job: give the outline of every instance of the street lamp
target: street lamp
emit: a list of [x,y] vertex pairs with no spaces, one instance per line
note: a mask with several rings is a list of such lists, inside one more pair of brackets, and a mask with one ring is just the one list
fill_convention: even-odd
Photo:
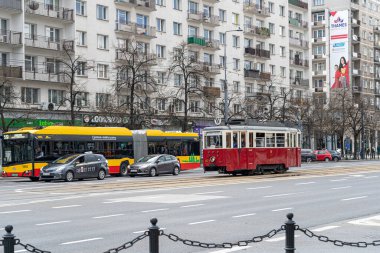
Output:
[[228,118],[229,108],[227,101],[228,99],[228,95],[227,78],[227,64],[226,53],[226,49],[227,33],[230,32],[239,32],[243,31],[240,27],[237,29],[233,30],[229,30],[225,32],[224,51],[224,118],[225,124],[226,126],[228,122]]

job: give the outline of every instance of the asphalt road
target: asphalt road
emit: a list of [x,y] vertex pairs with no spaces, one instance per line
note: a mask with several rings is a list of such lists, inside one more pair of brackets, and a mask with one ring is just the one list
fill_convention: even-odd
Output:
[[[157,217],[159,226],[167,233],[174,233],[183,238],[212,243],[234,242],[251,238],[281,227],[286,219],[286,214],[290,212],[294,213],[294,219],[299,226],[334,239],[356,242],[380,240],[380,208],[379,203],[380,161],[350,161],[335,163],[313,163],[304,165],[285,175],[243,176],[224,176],[213,173],[205,174],[200,170],[182,173],[179,177],[170,176],[127,178],[108,178],[103,181],[91,180],[70,183],[58,182],[47,183],[41,182],[33,183],[26,180],[12,179],[0,179],[0,228],[10,224],[14,226],[14,233],[21,241],[55,253],[97,253],[119,246],[141,234],[150,226],[149,220],[153,217]],[[205,253],[244,252],[265,253],[284,252],[284,232],[280,233],[271,238],[256,244],[230,250],[196,248],[173,242],[164,237],[160,237],[160,248],[162,253]],[[310,238],[297,232],[296,244],[297,252],[319,253],[324,252],[344,253],[349,252],[379,252],[380,246],[363,249],[339,247]],[[148,238],[124,252],[148,252]],[[18,246],[16,252],[27,252]]]

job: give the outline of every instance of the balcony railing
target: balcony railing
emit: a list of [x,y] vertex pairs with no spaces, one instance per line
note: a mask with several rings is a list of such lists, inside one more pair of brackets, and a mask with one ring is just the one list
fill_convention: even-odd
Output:
[[250,78],[262,80],[270,80],[271,78],[271,74],[266,72],[261,72],[260,70],[256,70],[246,69],[244,71],[244,77],[246,78]]
[[203,89],[204,95],[209,98],[220,98],[221,93],[221,89],[218,87],[214,87],[204,86]]
[[28,80],[42,81],[51,82],[66,83],[70,82],[68,76],[63,73],[50,73],[45,69],[35,69],[31,71],[25,70],[25,79]]
[[216,40],[213,40],[206,38],[195,36],[189,36],[187,40],[187,43],[190,45],[198,45],[202,47],[205,47],[217,50],[219,50],[220,42]]
[[137,8],[139,8],[152,11],[155,10],[156,10],[156,4],[154,0],[115,0],[115,3],[120,4],[124,4],[132,6],[134,6]]
[[210,74],[220,74],[221,66],[217,64],[214,64],[206,62],[199,62],[200,65],[203,72],[205,72],[205,74],[209,73]]
[[300,77],[292,77],[294,78],[290,78],[291,84],[294,85],[298,86],[302,86],[306,88],[308,88],[310,84],[309,81],[309,79],[303,79]]
[[73,9],[65,8],[50,4],[47,4],[42,2],[38,2],[34,0],[26,0],[25,3],[25,12],[29,14],[31,14],[49,17],[51,18],[55,18],[68,21],[73,21],[74,19],[74,11]]
[[245,12],[254,14],[259,15],[266,17],[269,17],[270,15],[270,13],[269,8],[264,5],[260,5],[255,2],[247,0],[245,0],[244,3],[244,10]]
[[298,66],[308,67],[309,65],[309,60],[305,59],[295,58],[290,58],[289,60],[290,64]]
[[204,24],[210,24],[208,25],[218,26],[220,25],[220,21],[218,16],[212,15],[210,15],[206,13],[202,13],[198,12],[199,13],[189,12],[188,15],[188,20],[192,20],[200,22]]
[[297,38],[295,38],[289,37],[289,43],[290,45],[300,47],[307,48],[309,47],[309,43],[308,41]]
[[125,60],[129,60],[134,56],[135,56],[139,59],[136,59],[136,61],[145,62],[147,66],[148,65],[153,65],[157,64],[157,58],[156,54],[149,53],[143,52],[137,54],[134,52],[129,53],[122,50],[116,49],[116,54],[115,59],[118,60],[122,61]]
[[145,36],[150,37],[152,38],[156,36],[156,28],[154,27],[139,24],[130,22],[126,23],[121,23],[117,21],[116,22],[116,31],[130,33],[139,36]]
[[0,75],[1,77],[10,78],[22,78],[22,67],[20,66],[0,66]]
[[0,0],[0,8],[7,9],[9,9],[13,10],[22,11],[22,4],[21,0]]
[[22,43],[22,33],[20,32],[16,32],[8,30],[0,30],[0,43],[3,43],[15,45],[21,45]]
[[289,24],[296,27],[304,28],[308,28],[308,22],[303,20],[301,20],[294,18],[289,17]]
[[244,32],[250,34],[260,36],[265,38],[269,38],[270,36],[270,32],[269,28],[264,27],[260,27],[248,25],[245,25],[244,28]]
[[288,0],[288,3],[301,8],[308,9],[308,3],[306,2],[304,2],[300,0]]
[[267,59],[270,59],[270,52],[271,51],[257,48],[251,48],[247,47],[249,48],[245,48],[245,53],[253,56]]

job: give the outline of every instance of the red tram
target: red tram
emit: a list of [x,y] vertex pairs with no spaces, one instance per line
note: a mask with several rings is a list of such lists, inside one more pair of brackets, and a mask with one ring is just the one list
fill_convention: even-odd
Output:
[[208,127],[203,130],[203,165],[204,171],[217,171],[223,174],[231,174],[235,175],[239,173],[245,175],[256,173],[262,173],[266,171],[283,172],[289,169],[289,167],[297,167],[301,166],[300,142],[301,132],[295,128],[283,127],[232,125],[228,126]]

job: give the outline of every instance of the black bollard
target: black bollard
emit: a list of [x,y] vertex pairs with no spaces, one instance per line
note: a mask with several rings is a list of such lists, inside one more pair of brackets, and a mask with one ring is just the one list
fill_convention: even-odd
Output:
[[[149,229],[149,253],[159,253],[159,237],[160,231],[158,226],[156,226],[156,225],[158,221],[156,218],[152,218],[150,221],[152,225]],[[5,253],[7,253],[6,251]]]
[[285,234],[286,238],[285,243],[285,253],[295,253],[295,222],[292,220],[294,215],[292,214],[294,213],[290,213],[286,215],[288,219],[285,223]]
[[14,253],[15,240],[15,236],[12,234],[13,226],[9,225],[5,227],[5,231],[7,232],[3,237],[3,239],[4,253]]

